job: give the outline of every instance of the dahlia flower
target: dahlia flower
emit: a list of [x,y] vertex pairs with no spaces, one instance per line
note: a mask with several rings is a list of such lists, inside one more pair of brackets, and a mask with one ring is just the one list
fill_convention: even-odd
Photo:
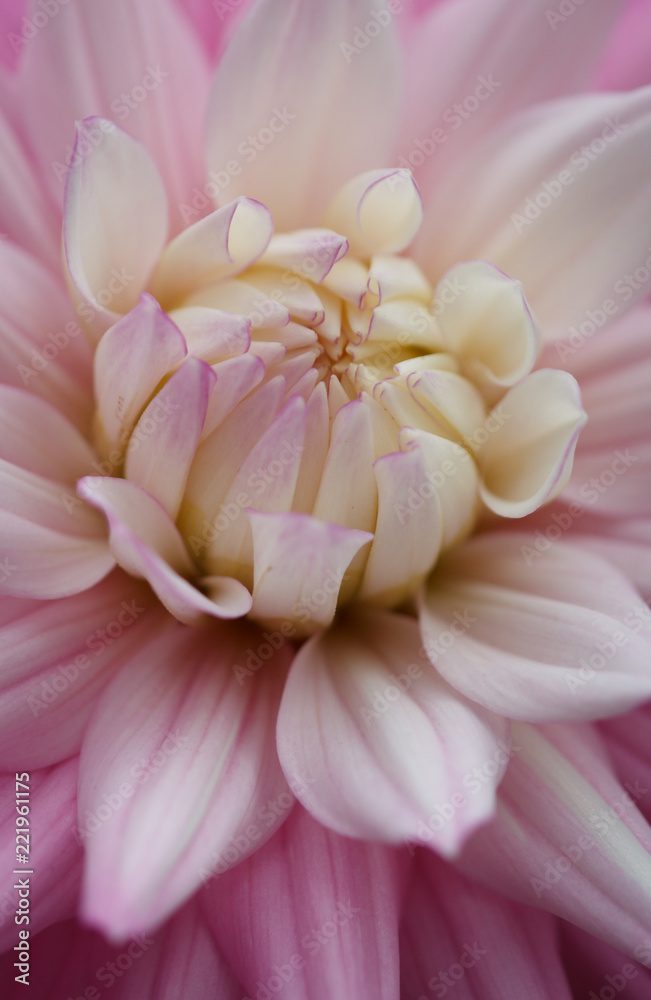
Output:
[[648,994],[651,979],[651,764],[646,745],[651,678],[650,380],[651,87],[645,87],[651,25],[644,4],[480,0],[253,0],[30,0],[29,6],[2,4],[7,53],[1,83],[0,493],[2,888],[0,927],[10,997],[29,984],[38,998],[254,998],[419,1000],[447,996],[509,1000]]

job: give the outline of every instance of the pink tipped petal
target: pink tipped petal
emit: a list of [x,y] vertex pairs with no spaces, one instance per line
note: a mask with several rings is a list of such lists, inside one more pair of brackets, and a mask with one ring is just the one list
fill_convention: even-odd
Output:
[[0,576],[0,593],[21,597],[49,598],[67,596],[83,590],[102,579],[112,567],[113,561],[105,543],[103,527],[89,507],[73,495],[73,488],[0,460],[0,486],[2,497],[0,508],[0,549],[3,554],[3,564]]
[[265,365],[256,355],[248,354],[221,362],[217,371],[218,389],[211,394],[203,429],[202,440],[206,439],[250,392],[261,383],[265,375]]
[[467,376],[473,380],[490,402],[496,401],[505,389],[514,385],[529,374],[536,361],[538,350],[538,335],[536,323],[528,307],[521,284],[484,261],[470,261],[455,266],[441,279],[434,294],[434,307],[439,327],[449,348],[460,361]]
[[143,488],[158,500],[174,520],[180,508],[190,466],[201,436],[211,391],[216,381],[216,374],[210,366],[194,358],[188,358],[145,409],[130,438],[125,461],[125,477]]
[[[549,915],[511,902],[467,879],[432,853],[419,851],[405,903],[405,914],[401,930],[401,975],[402,995],[407,998],[444,996],[450,982],[455,982],[455,1000],[557,1000],[571,1000],[557,944],[555,923]],[[457,968],[463,968],[463,976],[459,976]]]
[[215,309],[197,306],[191,306],[174,310],[170,313],[170,317],[182,332],[190,354],[212,364],[233,357],[241,356],[249,349],[251,342],[250,331],[252,322],[244,317]]
[[[286,774],[311,774],[315,783],[297,793],[303,804],[321,822],[344,835],[391,842],[419,840],[446,855],[454,855],[473,829],[490,818],[494,809],[495,789],[509,760],[508,721],[469,703],[438,677],[421,650],[417,624],[411,619],[383,611],[357,614],[350,624],[341,624],[311,639],[297,654],[288,679],[278,720],[278,751]],[[480,767],[487,776],[486,782],[468,786],[473,767]]]
[[79,303],[79,313],[97,338],[123,314],[136,306],[140,293],[144,290],[165,242],[167,234],[167,201],[164,187],[156,166],[146,149],[106,119],[94,118],[87,121],[103,136],[100,144],[84,156],[78,151],[83,138],[83,130],[78,131],[76,151],[66,186],[63,234],[66,265]]
[[[440,548],[442,532],[441,508],[438,495],[427,478],[427,468],[423,452],[416,446],[407,451],[390,453],[377,460],[374,465],[378,489],[378,513],[374,538],[370,549],[360,592],[360,599],[385,606],[398,606],[413,593],[418,581],[422,580],[434,564]],[[408,505],[414,493],[422,502],[413,509]],[[425,483],[431,488],[426,491],[422,488]]]
[[161,301],[172,303],[204,284],[233,277],[250,266],[265,250],[273,234],[274,223],[270,211],[263,205],[246,197],[241,197],[184,230],[168,245],[159,262],[152,283],[153,294]]
[[509,390],[487,417],[484,437],[478,450],[478,461],[482,477],[480,492],[483,502],[495,513],[503,517],[524,517],[560,493],[570,477],[578,435],[587,418],[582,408],[578,384],[569,373],[548,369],[540,369]]
[[361,257],[397,253],[409,246],[419,229],[423,219],[423,206],[418,189],[409,170],[403,169],[371,170],[348,181],[336,195],[326,211],[323,220],[325,225],[346,236],[352,253]]
[[[293,513],[262,513],[250,510],[248,516],[252,529],[254,562],[253,615],[270,622],[284,622],[292,635],[308,620],[325,627],[331,623],[335,613],[339,590],[351,560],[373,537],[369,533],[345,528],[318,519],[307,514]],[[292,608],[291,620],[287,616],[287,608]]]
[[154,607],[154,601],[148,588],[117,571],[100,584],[73,597],[32,602],[12,619],[6,620],[0,630],[0,664],[2,677],[0,707],[0,767],[8,769],[42,767],[64,759],[79,751],[82,735],[99,693],[106,684],[116,663],[160,629],[164,614]]
[[92,471],[94,452],[76,428],[52,405],[30,392],[6,385],[0,385],[0,422],[4,431],[0,445],[0,459],[47,478],[73,482],[78,478]]
[[195,570],[180,533],[164,507],[136,483],[105,477],[86,477],[78,483],[78,492],[105,514],[109,525],[109,542],[116,561],[130,574],[147,580],[170,613],[186,624],[197,623],[205,614],[226,618],[239,617],[247,613],[251,605],[251,597],[245,587],[234,579],[220,581],[214,588],[214,595],[207,597],[185,578],[195,575]]
[[[233,864],[233,846],[245,839],[248,846],[235,852],[238,861],[260,845],[286,816],[280,810],[255,842],[242,836],[267,802],[288,792],[274,747],[276,714],[289,652],[281,648],[255,677],[246,676],[246,657],[264,638],[254,627],[216,626],[206,634],[171,625],[135,660],[128,660],[103,695],[86,734],[81,756],[79,802],[80,835],[86,846],[87,866],[82,905],[85,920],[118,939],[158,924],[197,889],[203,880]],[[116,712],[120,719],[120,741],[114,740]]]
[[[54,767],[30,772],[26,775],[21,771],[2,776],[0,783],[4,821],[0,827],[0,861],[4,884],[0,884],[0,950],[13,949],[18,940],[15,913],[19,895],[15,887],[18,876],[11,873],[27,869],[40,874],[28,878],[30,892],[29,933],[35,935],[51,924],[70,917],[75,913],[82,872],[82,847],[75,836],[78,761],[76,757]],[[28,816],[27,829],[31,832],[29,851],[17,855],[17,814]],[[18,857],[28,858],[28,864],[17,863]],[[19,807],[25,804],[29,807],[27,812]],[[14,919],[5,919],[9,913]],[[18,828],[19,834],[27,832]]]
[[[496,532],[477,537],[440,564],[429,583],[422,602],[421,625],[425,645],[438,671],[459,691],[493,711],[529,721],[589,719],[625,711],[651,696],[650,633],[639,617],[641,598],[623,575],[599,557],[562,543],[548,543],[544,554],[537,545],[537,537],[522,533]],[[440,638],[452,628],[456,640],[446,646]]]
[[108,450],[114,450],[119,454],[109,462],[109,474],[117,469],[130,434],[138,418],[161,380],[182,361],[187,354],[184,338],[177,327],[160,308],[156,301],[148,295],[143,295],[138,305],[127,315],[121,319],[104,335],[95,353],[95,388],[99,421]]
[[[202,900],[203,909],[219,945],[251,997],[272,995],[281,969],[283,1000],[327,1000],[395,1000],[398,994],[398,929],[404,873],[399,853],[379,845],[362,844],[326,830],[297,806],[279,832],[250,858],[219,879]],[[295,774],[295,786],[310,782],[310,775]]]
[[614,777],[600,741],[592,727],[554,725],[542,727],[513,723],[514,756],[498,794],[499,802],[496,820],[472,838],[459,862],[462,872],[517,901],[545,909],[572,922],[632,956],[647,941],[651,915],[651,831],[629,795]]
[[[135,139],[144,144],[162,171],[173,211],[174,229],[188,222],[182,204],[193,197],[193,187],[203,185],[202,137],[209,79],[200,44],[172,0],[161,0],[153,9],[147,0],[115,0],[109,8],[101,4],[60,4],[54,16],[47,12],[45,31],[37,25],[42,8],[37,0],[31,0],[30,17],[37,30],[23,46],[20,84],[25,94],[26,128],[44,180],[59,204],[71,157],[75,121],[98,115],[120,122]],[[92,147],[103,144],[107,137],[95,123],[89,125],[83,154],[92,156]],[[49,85],[56,78],[56,89]]]
[[325,5],[317,0],[258,0],[240,24],[216,72],[209,111],[207,155],[210,168],[221,171],[239,145],[242,155],[228,189],[229,193],[244,194],[268,205],[280,232],[318,224],[321,214],[336,190],[351,176],[389,160],[400,90],[397,46],[392,23],[382,28],[360,58],[352,46],[355,29],[369,18],[366,0],[333,0]]
[[287,233],[283,233],[273,236],[269,245],[260,260],[261,264],[286,270],[320,284],[330,272],[335,263],[344,258],[348,250],[348,242],[343,236],[326,229],[305,229]]

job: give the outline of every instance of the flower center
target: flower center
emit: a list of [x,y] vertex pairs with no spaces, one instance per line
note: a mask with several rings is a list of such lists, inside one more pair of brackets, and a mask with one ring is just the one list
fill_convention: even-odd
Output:
[[[194,564],[194,581],[235,578],[252,593],[252,618],[306,635],[329,624],[339,606],[351,601],[396,608],[411,599],[442,553],[469,535],[484,504],[509,517],[535,508],[567,442],[567,422],[543,431],[545,457],[540,467],[526,458],[525,483],[509,462],[509,454],[519,461],[540,430],[530,421],[524,432],[509,423],[516,410],[508,402],[536,361],[538,335],[519,285],[482,261],[458,265],[433,289],[416,262],[400,254],[412,240],[422,220],[418,193],[407,171],[377,171],[352,180],[333,201],[322,228],[275,235],[269,212],[257,203],[242,198],[184,231],[168,246],[152,279],[150,290],[176,327],[165,333],[169,362],[141,398],[148,403],[111,433],[119,400],[98,398],[98,440],[103,451],[120,455],[120,474],[150,490],[155,480],[150,451],[169,466],[179,499],[170,509]],[[205,399],[197,434],[189,441],[183,428],[201,393],[186,387],[201,384]],[[105,364],[118,323],[104,335],[95,364]]]

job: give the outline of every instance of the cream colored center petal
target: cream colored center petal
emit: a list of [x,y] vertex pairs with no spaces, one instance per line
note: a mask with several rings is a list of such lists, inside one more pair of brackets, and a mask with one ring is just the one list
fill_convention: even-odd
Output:
[[[192,558],[196,580],[231,577],[252,593],[251,615],[263,623],[305,635],[330,623],[340,605],[352,601],[397,608],[411,599],[440,556],[472,532],[483,503],[504,516],[519,516],[556,493],[568,474],[582,411],[569,382],[538,377],[533,394],[526,387],[537,353],[536,329],[520,286],[481,261],[462,265],[433,289],[415,263],[401,253],[413,238],[423,217],[420,197],[408,171],[375,171],[350,181],[331,203],[322,228],[272,235],[272,219],[263,205],[242,198],[190,227],[167,247],[152,278],[151,291],[176,325],[160,336],[173,345],[178,334],[188,350],[176,349],[164,374],[146,359],[158,352],[142,348],[143,370],[130,373],[129,410],[116,397],[127,337],[108,332],[98,379],[98,440],[104,443],[135,436],[123,474],[135,478],[171,513]],[[148,431],[143,422],[176,374],[174,383],[185,417],[173,412]],[[195,381],[206,397],[198,409],[193,396]],[[188,369],[188,357],[212,370]]]

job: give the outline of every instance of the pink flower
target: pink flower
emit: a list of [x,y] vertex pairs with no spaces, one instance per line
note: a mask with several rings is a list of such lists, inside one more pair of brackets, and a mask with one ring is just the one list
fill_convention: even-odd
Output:
[[0,317],[1,757],[5,864],[0,932],[15,989],[30,980],[44,996],[257,997],[331,998],[458,996],[555,998],[648,976],[651,959],[651,847],[645,701],[651,697],[650,575],[639,557],[651,543],[648,322],[651,89],[593,92],[595,80],[620,89],[643,81],[641,59],[624,78],[621,53],[640,11],[618,22],[616,5],[465,0],[380,6],[355,0],[257,0],[252,4],[37,0],[6,23],[13,68],[3,75]]

